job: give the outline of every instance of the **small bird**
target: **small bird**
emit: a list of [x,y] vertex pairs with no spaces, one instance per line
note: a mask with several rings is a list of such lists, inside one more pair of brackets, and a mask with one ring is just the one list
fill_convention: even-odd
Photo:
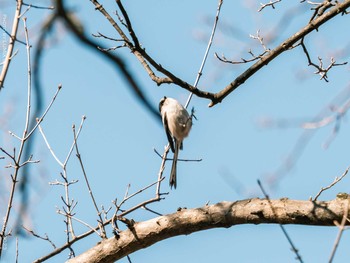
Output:
[[168,98],[164,96],[160,101],[159,105],[159,109],[162,119],[163,124],[172,152],[174,152],[174,156],[170,175],[170,179],[169,183],[171,188],[173,187],[176,189],[177,184],[176,175],[176,167],[178,158],[179,150],[183,148],[183,140],[188,136],[192,126],[192,118],[193,114],[189,115],[186,109],[176,100],[172,98]]

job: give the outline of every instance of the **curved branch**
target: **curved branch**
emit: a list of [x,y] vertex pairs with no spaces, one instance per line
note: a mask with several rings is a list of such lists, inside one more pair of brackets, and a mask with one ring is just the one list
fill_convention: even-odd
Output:
[[67,27],[74,35],[80,41],[86,46],[91,48],[95,51],[98,51],[101,55],[109,60],[121,73],[124,79],[136,96],[152,114],[159,122],[160,120],[160,116],[158,110],[151,102],[146,96],[144,91],[141,86],[136,80],[132,73],[128,68],[125,62],[121,57],[111,53],[107,52],[101,52],[97,47],[100,45],[94,41],[85,34],[78,25],[74,22],[69,14],[69,10],[67,10],[64,4],[66,2],[63,0],[56,0],[57,15],[64,21]]
[[350,0],[346,0],[343,2],[335,5],[331,10],[315,19],[309,22],[309,24],[283,42],[279,46],[272,50],[266,55],[240,75],[232,82],[228,85],[222,90],[214,95],[214,97],[209,105],[211,107],[220,102],[227,96],[247,80],[259,70],[270,62],[282,53],[292,48],[294,44],[303,39],[307,35],[311,32],[318,29],[322,25],[334,17],[340,14],[344,14],[346,11],[346,9],[350,7]]
[[[102,5],[96,0],[90,0],[95,6],[95,10],[99,11],[109,22],[122,38],[127,46],[139,61],[146,71],[152,80],[157,83],[157,85],[173,83],[195,94],[199,97],[206,98],[212,100],[215,94],[201,90],[193,86],[175,75],[160,64],[155,61],[146,51],[145,48],[141,47],[132,26],[129,18],[120,0],[116,1],[126,21],[126,25],[128,28],[132,41],[130,40],[121,28]],[[156,70],[166,76],[165,78],[158,77],[154,72],[151,67],[151,66]]]
[[145,248],[165,239],[180,235],[187,235],[199,231],[215,228],[228,228],[235,225],[246,224],[259,224],[263,223],[294,224],[330,226],[334,226],[335,221],[341,221],[349,204],[349,199],[338,198],[334,200],[320,202],[283,199],[277,200],[269,200],[256,198],[232,202],[224,202],[193,209],[184,209],[175,213],[155,218],[147,221],[135,223],[126,230],[120,233],[119,238],[115,237],[102,241],[94,247],[73,259],[69,260],[68,263],[89,262],[113,262],[126,256],[138,250]]
[[[98,1],[99,0],[90,0],[95,6],[97,11],[101,12],[116,30],[123,39],[128,47],[141,63],[153,81],[154,81],[159,85],[166,83],[173,83],[193,93],[199,97],[206,98],[211,100],[209,107],[211,107],[222,101],[227,96],[252,76],[264,66],[271,62],[271,61],[284,52],[293,48],[295,44],[311,32],[318,29],[323,24],[334,17],[340,14],[346,14],[346,10],[350,5],[350,0],[345,0],[344,2],[335,4],[327,13],[318,14],[317,18],[310,20],[307,26],[306,26],[272,50],[240,75],[227,86],[217,93],[213,93],[198,89],[175,75],[158,63],[146,52],[145,48],[141,47],[134,31],[127,13],[120,0],[116,1],[126,21],[126,25],[129,31],[132,41],[130,40],[116,22]],[[166,76],[165,78],[157,77],[151,67]]]

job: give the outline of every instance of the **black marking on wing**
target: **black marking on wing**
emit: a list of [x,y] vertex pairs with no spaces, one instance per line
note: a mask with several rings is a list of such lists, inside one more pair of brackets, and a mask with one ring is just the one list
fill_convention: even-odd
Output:
[[164,126],[167,137],[171,148],[172,152],[175,152],[174,144],[173,139],[172,137],[169,129],[168,126],[167,116],[165,112],[164,117]]

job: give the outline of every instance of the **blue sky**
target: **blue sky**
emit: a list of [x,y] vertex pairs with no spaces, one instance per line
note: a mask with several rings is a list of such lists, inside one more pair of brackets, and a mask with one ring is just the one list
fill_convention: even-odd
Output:
[[[170,192],[162,202],[149,205],[151,209],[163,214],[175,212],[178,207],[193,208],[226,200],[231,201],[262,195],[257,189],[257,180],[278,169],[304,131],[297,127],[279,129],[261,127],[257,121],[262,118],[311,121],[340,92],[349,87],[349,66],[336,67],[329,74],[330,82],[321,81],[312,68],[308,67],[306,58],[300,47],[282,55],[260,71],[214,108],[207,108],[209,101],[194,97],[189,107],[195,106],[197,118],[180,154],[180,158],[195,159],[202,158],[203,162],[183,162],[178,165],[178,188],[170,191],[167,181],[162,185],[164,192]],[[88,49],[84,48],[61,26],[56,28],[51,39],[59,40],[44,54],[42,72],[46,105],[61,82],[63,88],[42,126],[49,141],[57,156],[63,161],[72,143],[72,123],[79,125],[82,115],[87,116],[79,141],[80,152],[98,204],[109,207],[115,198],[123,198],[127,185],[131,184],[130,193],[155,181],[161,161],[152,148],[162,151],[167,140],[162,126],[135,98],[122,79],[110,64]],[[188,82],[193,84],[205,51],[218,1],[128,1],[125,6],[141,43],[158,62]],[[282,1],[274,10],[269,8],[258,14],[259,1],[241,1],[237,3],[226,1],[223,5],[217,33],[199,87],[214,92],[223,88],[250,65],[224,65],[215,58],[213,53],[224,54],[228,58],[248,57],[249,48],[259,53],[262,47],[248,36],[255,35],[258,29],[263,37],[271,32],[279,32],[276,41],[266,43],[271,49],[306,24],[311,15],[307,5]],[[290,246],[277,225],[243,225],[225,229],[216,229],[168,239],[131,255],[132,262],[176,262],[183,261],[218,262],[234,259],[238,262],[295,262]],[[317,130],[293,168],[278,184],[277,188],[271,189],[266,185],[271,198],[308,199],[343,173],[349,165],[347,132],[349,125],[345,116],[338,134],[326,151],[322,146],[332,133],[333,125]],[[32,167],[30,219],[25,223],[40,234],[47,233],[58,247],[65,241],[63,217],[56,214],[56,207],[63,207],[59,196],[64,195],[63,187],[49,186],[48,182],[60,179],[60,168],[48,151],[41,136],[37,132],[34,158],[42,161]],[[5,89],[0,92],[0,108],[2,113],[12,104],[13,110],[7,124],[1,127],[1,145],[17,145],[16,140],[8,135],[7,129],[20,134],[23,124],[26,95],[26,56],[24,46],[17,45],[19,52],[11,66]],[[305,262],[325,262],[329,257],[337,232],[336,227],[285,226]],[[341,62],[349,60],[349,53],[339,58],[336,52],[350,44],[346,35],[348,16],[336,18],[305,39],[314,60],[321,55],[326,65],[332,55]],[[184,104],[189,93],[173,85],[156,86],[129,51],[125,49],[118,51],[134,74],[155,108],[163,95],[176,98]],[[96,218],[77,160],[73,155],[68,166],[68,176],[80,182],[71,187],[71,197],[78,201],[77,217],[94,225]],[[115,33],[90,2],[72,4],[88,33],[100,32],[115,38]],[[20,261],[31,261],[50,252],[50,245],[34,238],[20,239]],[[34,46],[39,23],[50,12],[32,9],[27,14],[30,35]],[[350,178],[346,177],[342,182],[321,196],[320,200],[334,199],[338,192],[347,192]],[[343,262],[349,257],[346,247],[350,241],[346,231],[336,255],[335,262]],[[96,243],[99,238],[91,237],[73,246],[78,255]],[[275,26],[285,14],[296,6],[302,8],[288,20],[291,24],[280,24],[284,31],[276,31]],[[143,210],[130,215],[135,221],[143,221],[156,216]],[[137,197],[126,204],[126,208],[153,196],[153,190]],[[5,260],[11,261],[14,256],[14,242],[10,242]],[[0,11],[11,21],[13,8],[9,6]],[[68,252],[64,252],[49,262],[63,262]],[[76,231],[81,233],[87,229],[75,222]],[[104,5],[112,13],[115,8],[112,3]],[[171,168],[169,162],[164,173],[168,177]],[[245,191],[236,192],[237,185],[241,185]],[[1,176],[7,175],[9,171],[1,169]]]

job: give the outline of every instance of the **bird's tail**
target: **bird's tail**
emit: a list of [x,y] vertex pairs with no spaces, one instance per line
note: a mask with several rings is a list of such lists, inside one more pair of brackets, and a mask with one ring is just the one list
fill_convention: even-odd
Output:
[[170,180],[169,182],[171,189],[173,186],[175,190],[176,189],[177,183],[176,175],[177,165],[178,155],[181,143],[180,141],[180,143],[176,141],[175,144],[175,150],[173,160],[170,176]]

